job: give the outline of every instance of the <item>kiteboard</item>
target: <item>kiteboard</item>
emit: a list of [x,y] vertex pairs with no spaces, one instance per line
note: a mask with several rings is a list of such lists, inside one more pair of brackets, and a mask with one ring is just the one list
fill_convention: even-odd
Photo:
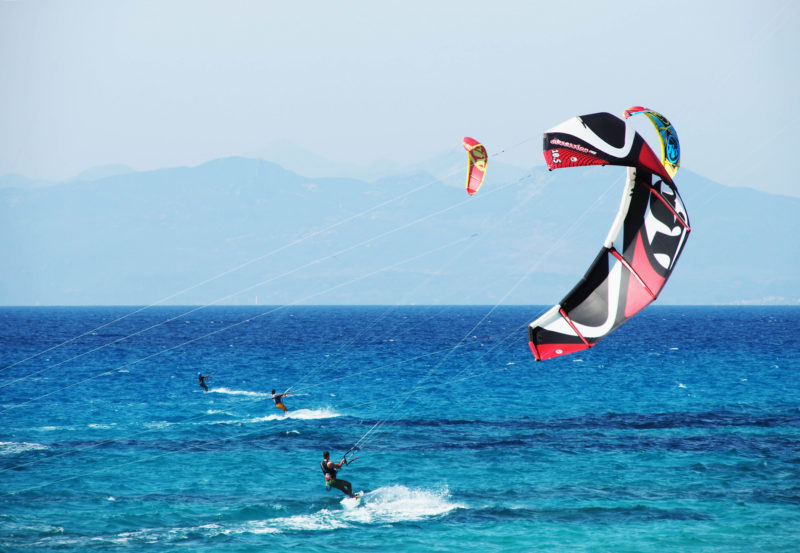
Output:
[[363,490],[362,492],[357,492],[352,498],[350,497],[344,498],[342,501],[342,505],[347,509],[354,509],[360,504],[364,494]]

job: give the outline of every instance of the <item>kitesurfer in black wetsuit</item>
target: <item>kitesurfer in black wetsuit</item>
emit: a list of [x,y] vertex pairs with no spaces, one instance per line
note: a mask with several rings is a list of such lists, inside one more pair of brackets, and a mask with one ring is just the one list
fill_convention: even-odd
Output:
[[346,464],[346,460],[344,459],[338,463],[334,463],[329,460],[329,452],[325,451],[323,454],[323,460],[321,463],[321,467],[325,477],[327,487],[333,487],[339,489],[345,494],[352,498],[357,497],[353,494],[351,483],[347,481],[337,477],[337,471],[341,468],[343,464]]
[[198,372],[197,374],[199,382],[199,384],[206,392],[209,391],[209,390],[205,382],[206,380],[210,378],[210,375],[202,375],[202,373]]

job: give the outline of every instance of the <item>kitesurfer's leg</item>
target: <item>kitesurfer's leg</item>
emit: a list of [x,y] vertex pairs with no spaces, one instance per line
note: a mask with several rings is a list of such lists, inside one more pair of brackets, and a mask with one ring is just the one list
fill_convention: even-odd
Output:
[[345,494],[352,498],[354,495],[352,492],[352,484],[348,481],[337,478],[332,485],[341,491]]
[[344,486],[343,490],[350,498],[355,497],[355,496],[352,491],[352,486],[350,482],[346,481],[344,481]]

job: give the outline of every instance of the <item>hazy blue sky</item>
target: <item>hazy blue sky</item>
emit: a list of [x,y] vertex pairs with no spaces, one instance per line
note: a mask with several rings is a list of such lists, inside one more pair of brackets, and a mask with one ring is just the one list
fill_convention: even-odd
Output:
[[367,164],[373,160],[420,161],[457,146],[464,135],[479,137],[491,151],[507,150],[503,160],[522,165],[542,164],[540,133],[571,116],[602,110],[617,113],[634,104],[645,105],[662,112],[676,125],[682,145],[682,166],[725,184],[800,196],[796,175],[793,133],[800,125],[800,3],[793,0],[631,2],[348,1],[249,2],[245,1],[84,1],[64,2],[0,1],[0,172],[62,180],[98,164],[123,163],[140,170],[201,163],[222,156],[248,154],[285,140],[333,159]]

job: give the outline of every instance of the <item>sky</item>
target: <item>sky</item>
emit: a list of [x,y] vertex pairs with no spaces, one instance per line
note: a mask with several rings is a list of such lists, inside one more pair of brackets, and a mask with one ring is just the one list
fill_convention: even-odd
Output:
[[676,127],[681,143],[681,166],[728,186],[744,186],[771,193],[800,196],[791,160],[796,157],[791,133],[800,127],[800,2],[785,0],[562,2],[516,1],[225,1],[0,1],[0,173],[62,181],[97,165],[124,164],[138,170],[200,164],[224,156],[247,155],[287,142],[333,160],[367,165],[380,160],[413,164],[458,147],[463,136],[475,136],[506,162],[522,166],[542,165],[541,136],[545,130],[575,115],[604,111],[619,114],[633,104],[661,111]]

